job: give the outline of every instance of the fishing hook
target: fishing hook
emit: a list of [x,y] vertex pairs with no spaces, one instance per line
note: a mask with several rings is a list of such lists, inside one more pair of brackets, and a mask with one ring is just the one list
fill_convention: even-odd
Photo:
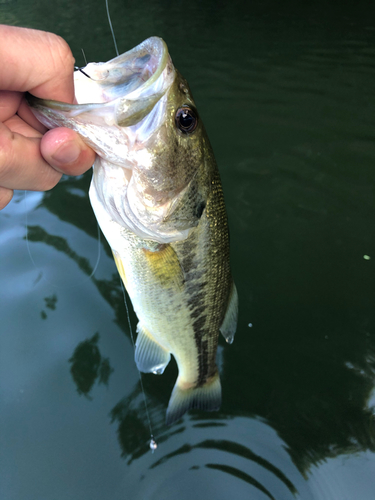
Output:
[[88,74],[84,72],[82,68],[84,67],[79,67],[75,66],[74,69],[79,71],[84,74],[84,75],[90,79],[92,79]]

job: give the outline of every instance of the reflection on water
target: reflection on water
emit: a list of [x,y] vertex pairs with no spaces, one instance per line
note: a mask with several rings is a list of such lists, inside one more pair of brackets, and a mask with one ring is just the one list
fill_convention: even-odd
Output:
[[[163,493],[168,497],[174,492],[175,498],[187,499],[196,496],[200,498],[210,495],[220,500],[228,497],[233,491],[237,491],[240,499],[250,495],[254,498],[288,498],[292,499],[299,495],[303,498],[312,498],[304,480],[286,453],[284,444],[277,435],[266,423],[256,419],[240,417],[206,422],[202,427],[198,419],[184,418],[184,433],[170,434],[159,453],[160,458],[154,457],[150,460],[142,456],[143,461],[148,464],[148,472],[138,484],[136,480],[130,482],[130,493],[135,495],[135,498],[148,498],[156,500],[164,498]],[[130,467],[130,474],[141,465],[135,462]],[[231,439],[222,440],[223,434]]]
[[69,361],[71,364],[71,373],[79,394],[83,394],[88,397],[88,395],[92,388],[92,387],[97,379],[98,383],[108,385],[110,375],[113,370],[110,365],[109,359],[101,356],[98,346],[99,334],[97,331],[92,338],[79,343]]
[[65,239],[59,236],[53,235],[48,234],[44,229],[39,226],[28,225],[27,230],[27,238],[29,242],[42,242],[55,248],[55,249],[64,253],[74,261],[76,262],[81,270],[87,274],[91,274],[93,271],[87,259],[78,256],[75,252],[71,250],[68,244]]
[[[49,193],[18,193],[10,206],[0,213],[0,431],[0,498],[7,500],[25,500],[61,497],[74,500],[131,499],[253,499],[372,500],[375,459],[374,216],[374,65],[374,2],[360,2],[356,7],[295,3],[218,3],[213,1],[166,4],[162,0],[131,7],[113,0],[114,22],[124,51],[154,33],[166,38],[176,65],[189,80],[216,154],[222,176],[230,222],[233,270],[241,301],[239,328],[231,350],[219,349],[224,402],[218,413],[191,412],[169,429],[165,425],[165,411],[177,371],[172,361],[161,380],[152,374],[143,377],[152,428],[159,447],[150,454],[150,432],[129,333],[121,286],[108,245],[99,236],[87,195],[91,174],[64,180]],[[82,45],[91,60],[108,60],[114,52],[100,1],[40,3],[35,6],[20,0],[7,13],[1,5],[2,20],[57,31],[68,39],[79,60]],[[189,39],[182,38],[181,19],[189,19]],[[25,221],[28,227],[28,247],[25,237]],[[131,310],[133,329],[137,320]]]
[[[185,445],[160,459],[151,466],[151,469],[165,462],[174,457],[184,453],[188,453],[197,448],[217,450],[221,450],[226,452],[231,453],[255,462],[272,473],[285,484],[292,494],[298,493],[297,492],[294,486],[282,472],[271,463],[260,456],[254,453],[249,449],[241,444],[223,440],[206,440],[193,446],[189,445]],[[252,484],[272,498],[273,498],[265,488],[263,487],[254,479],[240,470],[234,468],[227,465],[213,464],[206,464],[206,467],[223,471]],[[209,427],[211,425],[206,423],[205,427]],[[213,426],[217,426],[216,422]],[[223,426],[227,425],[225,422]]]
[[[280,468],[260,454],[253,451],[251,445],[254,437],[264,443],[258,432],[252,435],[247,422],[246,430],[238,441],[223,438],[223,436],[232,437],[237,434],[238,418],[223,419],[222,413],[212,420],[212,415],[206,415],[198,423],[194,415],[183,419],[184,424],[166,430],[164,425],[165,405],[153,392],[152,375],[144,377],[153,430],[160,446],[158,452],[162,456],[154,460],[149,470],[169,464],[167,470],[173,469],[172,463],[177,458],[201,450],[210,451],[210,458],[203,464],[192,463],[187,470],[195,471],[205,468],[230,476],[251,486],[272,499],[277,497],[281,489],[286,488],[291,496],[309,498],[308,488],[302,496],[298,488],[306,488],[303,480],[317,475],[318,465],[337,456],[370,451],[374,452],[374,408],[368,405],[370,393],[374,388],[374,359],[369,353],[370,341],[368,336],[368,342],[363,346],[365,355],[361,360],[360,349],[355,355],[357,362],[334,366],[335,374],[328,388],[326,379],[321,379],[323,386],[319,385],[319,378],[313,377],[310,384],[306,379],[304,391],[310,396],[299,399],[293,394],[294,403],[289,406],[281,405],[273,412],[274,404],[266,404],[258,414],[269,419],[260,424],[269,431],[271,424],[285,440],[282,446],[290,457],[285,461],[295,472],[294,465],[301,474],[295,484],[284,471],[285,464]],[[122,456],[127,459],[127,465],[134,467],[138,460],[145,459],[149,452],[148,441],[150,436],[140,384],[138,382],[129,394],[118,402],[110,411],[111,420],[116,426]],[[97,378],[106,383],[112,370],[109,360],[101,357],[98,346],[99,335],[95,334],[92,338],[80,343],[76,348],[70,360],[72,364],[71,371],[79,393],[88,394]],[[192,445],[190,440],[168,453],[168,442],[176,436],[189,436],[196,429],[202,429],[205,438]],[[79,265],[85,261],[67,246],[59,244],[57,249],[66,253],[87,275],[92,273],[91,267]],[[235,467],[229,463],[212,461],[218,452],[241,458],[241,464]],[[108,283],[104,287],[102,281],[93,276],[92,281],[101,294],[105,289],[104,298],[112,297],[111,306],[114,298]],[[325,336],[323,341],[314,347],[319,350],[315,353],[323,368],[327,340]],[[253,414],[254,401],[242,402],[241,413]],[[333,396],[335,379],[341,384],[340,400]],[[115,312],[123,305],[122,295],[117,294]],[[234,403],[227,411],[229,415],[235,415],[239,411]],[[263,482],[258,479],[264,476],[264,470],[274,477]],[[216,434],[218,427],[221,438],[207,438],[213,430]],[[253,475],[247,472],[249,462],[257,472]],[[46,244],[56,241],[41,233]],[[278,484],[273,493],[266,485],[273,483]],[[247,361],[237,354],[240,365],[245,366]],[[274,390],[268,397],[274,398],[277,386],[274,380]],[[155,495],[148,498],[159,498],[159,490],[155,488]],[[182,491],[187,487],[188,481],[179,485]],[[142,479],[152,489],[147,476]],[[118,281],[111,284],[118,289]],[[296,353],[290,352],[291,360]],[[263,472],[259,475],[259,466]],[[233,434],[232,427],[237,430]]]
[[143,455],[150,452],[149,444],[151,436],[151,431],[148,425],[148,417],[152,423],[152,431],[157,437],[157,445],[159,446],[165,439],[162,435],[165,425],[164,421],[165,417],[165,406],[161,404],[151,394],[147,393],[147,407],[150,415],[147,415],[140,383],[138,383],[130,394],[117,403],[110,412],[111,422],[117,424],[117,434],[122,452],[121,456],[127,458],[128,465]]
[[[54,310],[56,309],[57,297],[54,293],[52,296],[44,298],[45,303],[45,307],[53,311]],[[47,318],[47,314],[45,310],[44,309],[41,311],[41,315],[42,319],[46,319]]]

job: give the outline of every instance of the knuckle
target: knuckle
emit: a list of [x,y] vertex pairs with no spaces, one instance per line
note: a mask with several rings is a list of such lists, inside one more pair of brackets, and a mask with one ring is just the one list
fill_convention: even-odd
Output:
[[54,60],[56,60],[56,66],[58,66],[59,70],[63,69],[67,74],[72,72],[74,68],[74,58],[70,48],[67,42],[61,37],[57,35],[50,33],[50,48],[54,55]]
[[0,182],[8,179],[12,172],[14,156],[13,141],[14,143],[14,134],[9,131],[9,133],[0,133]]

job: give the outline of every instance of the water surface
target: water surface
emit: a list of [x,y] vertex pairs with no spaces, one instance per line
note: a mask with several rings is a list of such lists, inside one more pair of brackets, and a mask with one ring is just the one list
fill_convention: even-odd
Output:
[[[87,196],[91,172],[77,178],[65,178],[50,193],[17,193],[11,204],[0,213],[0,497],[5,500],[197,499],[288,499],[319,500],[372,499],[375,468],[374,410],[375,404],[374,261],[374,161],[375,7],[372,1],[337,6],[335,2],[315,2],[310,5],[294,2],[187,2],[148,1],[138,4],[113,0],[110,4],[119,49],[124,52],[152,34],[165,38],[175,64],[189,82],[212,143],[221,172],[230,222],[232,267],[240,298],[240,317],[235,342],[230,347],[221,342],[219,353],[224,402],[219,413],[191,412],[169,429],[164,424],[165,410],[178,371],[172,362],[162,377],[146,375],[143,380],[158,450],[152,455],[148,447],[150,433],[136,368],[120,282],[108,246],[99,234]],[[0,22],[57,32],[69,42],[78,64],[84,64],[81,47],[89,61],[107,60],[115,56],[103,0],[31,2],[20,0],[0,3]],[[137,319],[131,310],[130,317],[134,331]]]

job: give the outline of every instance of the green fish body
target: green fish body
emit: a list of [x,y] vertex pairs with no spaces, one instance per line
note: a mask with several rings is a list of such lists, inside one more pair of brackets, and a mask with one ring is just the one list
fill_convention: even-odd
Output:
[[160,38],[152,37],[128,52],[106,63],[90,64],[75,75],[77,105],[44,101],[28,95],[29,103],[38,118],[48,127],[65,126],[75,129],[98,154],[93,170],[90,199],[99,224],[112,250],[119,273],[130,297],[138,319],[135,359],[140,372],[162,374],[173,354],[180,371],[167,408],[167,424],[172,424],[189,409],[218,410],[221,403],[221,387],[216,361],[219,331],[230,344],[236,331],[238,303],[237,292],[230,273],[228,225],[220,177],[213,153],[187,83],[174,67],[165,44]]

